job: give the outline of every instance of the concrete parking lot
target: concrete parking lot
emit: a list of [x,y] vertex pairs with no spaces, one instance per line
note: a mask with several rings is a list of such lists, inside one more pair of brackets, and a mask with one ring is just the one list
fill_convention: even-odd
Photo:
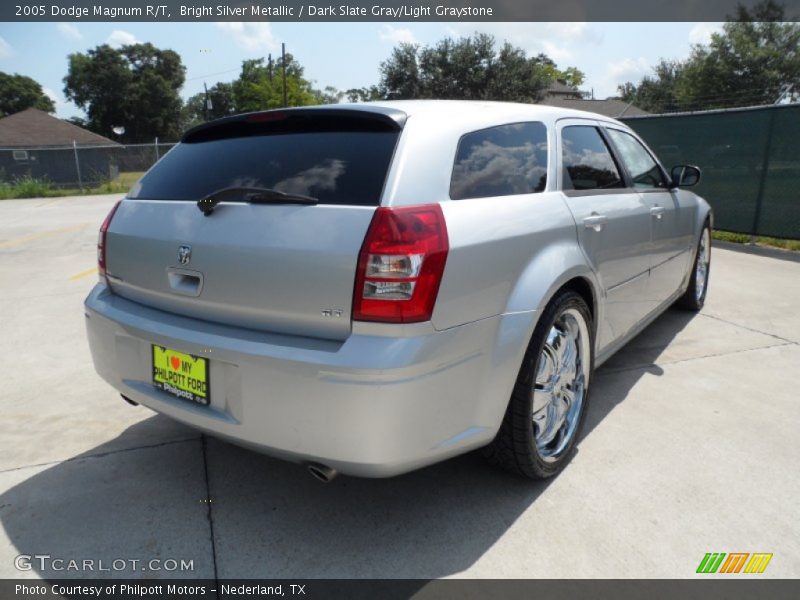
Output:
[[[394,479],[366,480],[342,477],[327,485],[316,482],[301,468],[210,439],[142,408],[130,406],[94,374],[84,333],[82,301],[95,282],[96,230],[116,196],[0,201],[0,551],[0,577],[95,576],[153,577],[384,578],[691,577],[706,552],[769,552],[775,555],[762,577],[800,577],[800,543],[798,445],[800,438],[797,381],[800,370],[800,262],[715,248],[707,306],[699,316],[671,309],[598,372],[587,424],[575,458],[561,475],[545,484],[525,481],[485,466],[479,456],[469,455]],[[22,573],[15,568],[15,556],[41,554],[63,559],[193,560],[193,571],[70,572],[39,565]]]

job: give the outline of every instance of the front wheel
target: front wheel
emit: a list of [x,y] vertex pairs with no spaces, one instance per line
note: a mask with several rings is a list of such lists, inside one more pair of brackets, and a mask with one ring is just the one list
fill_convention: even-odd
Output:
[[485,455],[491,463],[532,479],[539,479],[553,476],[563,468],[573,452],[587,409],[594,357],[593,348],[594,344],[591,312],[581,296],[570,290],[565,290],[556,295],[540,317],[528,348],[501,426],[496,438],[485,450]]
[[711,248],[711,231],[709,225],[706,223],[701,234],[692,271],[690,277],[689,285],[685,293],[677,300],[677,305],[685,309],[693,311],[699,311],[703,308],[708,286],[708,279],[710,270]]

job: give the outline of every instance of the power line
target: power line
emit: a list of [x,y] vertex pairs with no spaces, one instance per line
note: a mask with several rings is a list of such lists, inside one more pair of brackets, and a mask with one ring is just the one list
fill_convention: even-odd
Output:
[[198,80],[206,78],[238,71],[242,68],[240,67],[229,69],[229,70],[212,73],[185,79],[186,82]]

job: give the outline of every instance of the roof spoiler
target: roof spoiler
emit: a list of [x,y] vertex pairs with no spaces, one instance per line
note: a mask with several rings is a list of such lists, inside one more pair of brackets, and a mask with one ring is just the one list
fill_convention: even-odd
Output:
[[276,133],[338,131],[400,131],[406,123],[407,113],[396,109],[372,106],[364,108],[353,107],[343,108],[316,107],[280,109],[246,113],[218,119],[197,126],[187,131],[181,138],[181,142],[190,143],[235,137]]

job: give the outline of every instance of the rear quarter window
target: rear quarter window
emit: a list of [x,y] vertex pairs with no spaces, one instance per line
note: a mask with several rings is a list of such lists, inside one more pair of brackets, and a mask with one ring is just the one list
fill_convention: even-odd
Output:
[[454,200],[484,197],[505,196],[542,192],[546,185],[548,151],[546,126],[539,122],[523,122],[493,127],[465,134],[459,141],[450,185],[450,197]]
[[378,206],[399,131],[337,131],[328,129],[322,131],[306,130],[226,136],[207,135],[196,141],[185,141],[177,145],[158,162],[129,193],[129,197],[140,199],[177,200],[199,200],[219,190],[234,187],[260,187],[318,198],[319,204],[360,205]]

